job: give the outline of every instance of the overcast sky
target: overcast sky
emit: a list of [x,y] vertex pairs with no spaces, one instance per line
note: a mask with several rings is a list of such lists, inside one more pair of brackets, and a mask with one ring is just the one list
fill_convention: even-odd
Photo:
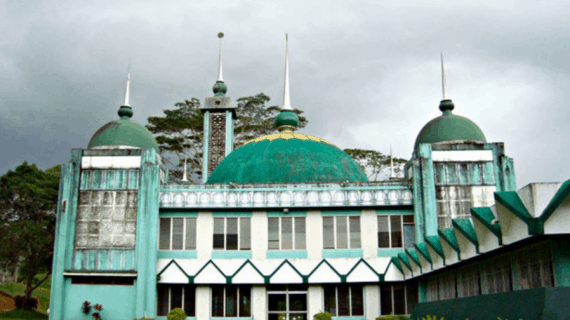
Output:
[[68,162],[70,148],[85,148],[92,134],[105,123],[117,119],[116,111],[122,103],[128,62],[132,59],[131,104],[134,110],[134,121],[146,125],[146,119],[185,99],[212,96],[211,88],[217,78],[218,32],[224,31],[224,79],[228,87],[228,95],[234,99],[263,92],[271,97],[274,104],[282,103],[285,33],[289,33],[291,97],[292,106],[303,110],[310,123],[302,132],[329,140],[342,148],[367,148],[387,153],[392,143],[395,157],[410,158],[417,134],[426,122],[439,115],[438,104],[442,97],[439,55],[443,51],[446,64],[447,92],[457,105],[453,113],[467,117],[479,125],[489,142],[504,142],[507,156],[514,158],[518,188],[532,182],[562,181],[569,179],[570,93],[570,1],[453,1],[449,0],[433,1],[159,1],[143,4],[139,1],[81,4],[76,1],[0,1],[0,175],[25,161],[45,168]]

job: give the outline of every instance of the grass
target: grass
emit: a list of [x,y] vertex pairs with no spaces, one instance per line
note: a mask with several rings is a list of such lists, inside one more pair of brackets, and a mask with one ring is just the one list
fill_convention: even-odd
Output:
[[[49,307],[50,290],[51,282],[51,276],[45,282],[32,292],[32,296],[39,300],[38,313],[43,314],[47,314],[47,310]],[[21,283],[7,282],[0,282],[0,291],[4,292],[14,297],[17,295],[22,295],[25,290],[25,285]],[[43,279],[44,275],[38,275],[35,279]],[[4,318],[2,314],[0,314],[0,318]]]
[[0,319],[23,320],[42,320],[49,319],[47,315],[43,313],[35,311],[19,310],[10,310],[12,311],[4,312],[0,312]]

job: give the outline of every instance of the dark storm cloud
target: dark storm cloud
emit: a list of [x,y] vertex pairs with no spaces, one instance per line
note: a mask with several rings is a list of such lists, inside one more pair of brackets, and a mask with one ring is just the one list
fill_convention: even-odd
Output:
[[283,79],[284,33],[289,32],[292,105],[305,111],[311,123],[303,132],[322,137],[342,147],[376,149],[386,152],[392,143],[396,157],[410,157],[417,133],[426,122],[439,114],[437,106],[441,97],[439,54],[442,50],[446,59],[448,94],[456,103],[456,113],[470,118],[482,128],[489,141],[504,141],[508,155],[515,159],[518,187],[533,181],[557,181],[570,178],[570,169],[565,168],[568,130],[570,26],[566,21],[569,3],[552,1],[434,2],[325,1],[321,2],[287,1],[278,2],[212,1],[147,3],[133,2],[84,4],[73,2],[6,2],[0,4],[0,26],[4,32],[0,37],[0,128],[4,151],[0,157],[2,174],[26,159],[44,168],[68,161],[70,148],[84,148],[92,135],[99,127],[116,118],[116,111],[122,102],[127,65],[131,58],[133,119],[139,123],[184,99],[209,97],[216,75],[218,42],[214,34],[224,30],[224,76],[232,99],[263,92],[271,96],[273,104],[281,104]]

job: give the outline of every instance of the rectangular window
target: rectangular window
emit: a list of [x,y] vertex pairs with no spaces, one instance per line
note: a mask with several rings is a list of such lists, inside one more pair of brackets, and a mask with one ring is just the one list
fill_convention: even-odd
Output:
[[541,242],[527,247],[521,250],[515,252],[516,259],[515,257],[516,268],[519,278],[519,290],[553,286],[552,265],[550,254],[550,250],[547,243]]
[[305,217],[270,217],[268,220],[268,250],[306,250],[305,229]]
[[167,217],[165,218],[160,218],[159,237],[159,250],[196,250],[196,217],[180,218],[173,218]]
[[229,285],[225,286],[215,285],[211,287],[212,293],[212,317],[251,317],[251,286],[233,286]]
[[357,249],[361,248],[360,229],[360,216],[323,216],[323,249]]
[[485,281],[484,294],[507,292],[512,291],[510,259],[507,255],[503,255],[491,260],[486,262],[482,271],[482,277]]
[[157,316],[166,316],[173,308],[182,308],[188,317],[195,317],[195,287],[191,285],[175,285],[157,284]]
[[351,285],[345,284],[343,285],[323,285],[324,293],[325,310],[332,314],[334,316],[364,316],[363,299],[363,285]]
[[410,282],[406,284],[402,283],[380,283],[380,311],[381,315],[391,315],[389,314],[400,315],[411,314],[411,312],[417,303],[418,299],[418,287],[416,282]]
[[213,249],[217,250],[251,250],[251,221],[250,217],[215,217],[214,221]]
[[414,246],[415,240],[415,230],[414,215],[377,215],[378,237],[378,248],[403,248],[401,247],[409,248]]

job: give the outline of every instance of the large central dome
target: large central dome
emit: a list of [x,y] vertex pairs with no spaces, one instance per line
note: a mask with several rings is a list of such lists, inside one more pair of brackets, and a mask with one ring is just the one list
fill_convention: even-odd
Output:
[[[279,133],[265,136],[250,141],[228,155],[210,175],[207,183],[314,183],[367,181],[367,177],[359,165],[346,153],[329,142],[319,138],[296,133],[291,130],[283,130]],[[277,127],[286,128],[296,127],[295,120],[296,115],[292,112],[282,112],[276,119]]]

